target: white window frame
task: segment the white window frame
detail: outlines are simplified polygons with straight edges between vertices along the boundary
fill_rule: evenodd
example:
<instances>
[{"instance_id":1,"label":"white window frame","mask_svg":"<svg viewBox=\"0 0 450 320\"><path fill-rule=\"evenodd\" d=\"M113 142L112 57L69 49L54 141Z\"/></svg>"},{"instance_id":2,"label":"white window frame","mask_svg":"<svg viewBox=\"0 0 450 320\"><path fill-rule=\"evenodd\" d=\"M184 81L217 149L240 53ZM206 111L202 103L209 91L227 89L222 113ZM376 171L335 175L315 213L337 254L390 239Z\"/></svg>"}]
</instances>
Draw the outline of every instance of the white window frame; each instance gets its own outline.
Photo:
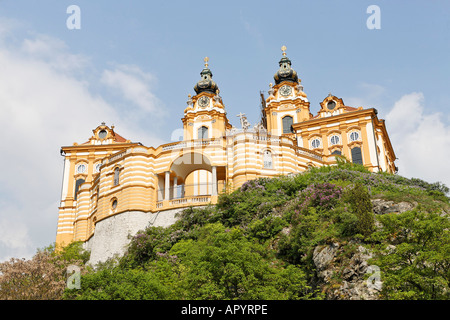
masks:
<instances>
[{"instance_id":1,"label":"white window frame","mask_svg":"<svg viewBox=\"0 0 450 320\"><path fill-rule=\"evenodd\" d=\"M330 145L337 145L341 144L341 138L338 134L334 134L330 136ZM334 143L333 142L333 138L334 138L336 137L338 141Z\"/></svg>"},{"instance_id":2,"label":"white window frame","mask_svg":"<svg viewBox=\"0 0 450 320\"><path fill-rule=\"evenodd\" d=\"M358 131L353 131L349 133L349 140L350 142L359 141L361 136L360 132ZM356 134L357 136L357 138L355 139L352 138L352 134L353 135Z\"/></svg>"},{"instance_id":3,"label":"white window frame","mask_svg":"<svg viewBox=\"0 0 450 320\"><path fill-rule=\"evenodd\" d=\"M313 138L310 143L311 149L316 149L321 147L322 146L322 142L320 138ZM316 146L314 146L314 142L317 141L318 141L318 145Z\"/></svg>"}]
</instances>

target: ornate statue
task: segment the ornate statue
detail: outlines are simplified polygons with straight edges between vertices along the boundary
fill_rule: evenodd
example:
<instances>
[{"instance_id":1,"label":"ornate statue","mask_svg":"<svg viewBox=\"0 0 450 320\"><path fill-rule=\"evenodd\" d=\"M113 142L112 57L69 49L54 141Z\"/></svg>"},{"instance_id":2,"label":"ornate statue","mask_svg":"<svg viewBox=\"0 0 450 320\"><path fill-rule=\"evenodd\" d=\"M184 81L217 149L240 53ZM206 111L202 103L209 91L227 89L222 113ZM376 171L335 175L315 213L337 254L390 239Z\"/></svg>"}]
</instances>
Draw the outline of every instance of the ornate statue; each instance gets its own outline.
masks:
<instances>
[{"instance_id":1,"label":"ornate statue","mask_svg":"<svg viewBox=\"0 0 450 320\"><path fill-rule=\"evenodd\" d=\"M240 117L241 125L242 129L247 130L251 125L248 121L246 115L242 113L241 113L236 117Z\"/></svg>"}]
</instances>

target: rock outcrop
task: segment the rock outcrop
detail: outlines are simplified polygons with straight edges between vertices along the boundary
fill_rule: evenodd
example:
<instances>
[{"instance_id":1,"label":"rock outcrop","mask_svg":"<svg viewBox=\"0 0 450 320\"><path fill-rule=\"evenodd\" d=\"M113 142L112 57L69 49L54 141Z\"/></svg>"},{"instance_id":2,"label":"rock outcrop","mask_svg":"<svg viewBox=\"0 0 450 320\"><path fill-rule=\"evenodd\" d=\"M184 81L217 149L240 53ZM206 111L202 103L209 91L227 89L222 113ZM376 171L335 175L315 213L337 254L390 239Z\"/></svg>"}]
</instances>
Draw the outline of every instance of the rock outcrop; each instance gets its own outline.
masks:
<instances>
[{"instance_id":1,"label":"rock outcrop","mask_svg":"<svg viewBox=\"0 0 450 320\"><path fill-rule=\"evenodd\" d=\"M332 300L374 300L378 299L382 284L380 276L380 271L377 266L369 264L368 260L372 258L372 253L360 244L354 241L347 243L334 243L323 246L317 246L313 253L313 261L316 268L316 275L318 279L318 283L322 290L326 294L326 298ZM380 199L371 199L374 214L378 215L392 213L402 213L414 209L417 204L406 202L394 203L396 202Z\"/></svg>"},{"instance_id":2,"label":"rock outcrop","mask_svg":"<svg viewBox=\"0 0 450 320\"><path fill-rule=\"evenodd\" d=\"M400 213L411 210L418 204L412 204L408 202L404 202L394 203L394 201L390 201L381 199L373 199L371 200L373 207L373 212L376 214L398 213Z\"/></svg>"},{"instance_id":3,"label":"rock outcrop","mask_svg":"<svg viewBox=\"0 0 450 320\"><path fill-rule=\"evenodd\" d=\"M324 247L316 247L313 254L313 261L316 267L317 276L322 289L325 293L328 300L377 300L381 287L381 282L379 276L379 269L375 266L369 265L368 261L373 255L364 247L353 242L343 245L337 243L333 243Z\"/></svg>"}]
</instances>

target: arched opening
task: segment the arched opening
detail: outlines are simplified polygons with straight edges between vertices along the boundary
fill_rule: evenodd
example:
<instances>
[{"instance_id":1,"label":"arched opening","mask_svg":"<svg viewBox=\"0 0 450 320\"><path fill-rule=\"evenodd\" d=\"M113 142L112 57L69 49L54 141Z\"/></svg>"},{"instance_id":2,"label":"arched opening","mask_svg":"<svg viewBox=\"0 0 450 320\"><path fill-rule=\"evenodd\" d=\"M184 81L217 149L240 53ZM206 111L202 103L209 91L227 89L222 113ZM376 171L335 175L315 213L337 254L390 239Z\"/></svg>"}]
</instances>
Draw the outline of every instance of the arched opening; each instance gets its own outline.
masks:
<instances>
[{"instance_id":1,"label":"arched opening","mask_svg":"<svg viewBox=\"0 0 450 320\"><path fill-rule=\"evenodd\" d=\"M200 170L196 170L190 173L186 178L184 186L184 197L210 195L212 194L212 172L202 169Z\"/></svg>"},{"instance_id":2,"label":"arched opening","mask_svg":"<svg viewBox=\"0 0 450 320\"><path fill-rule=\"evenodd\" d=\"M189 152L182 155L173 161L169 171L158 174L158 201L169 200L206 195L218 195L218 190L222 190L226 184L225 181L226 180L225 167L220 167L212 165L208 157L200 153L193 152Z\"/></svg>"}]
</instances>

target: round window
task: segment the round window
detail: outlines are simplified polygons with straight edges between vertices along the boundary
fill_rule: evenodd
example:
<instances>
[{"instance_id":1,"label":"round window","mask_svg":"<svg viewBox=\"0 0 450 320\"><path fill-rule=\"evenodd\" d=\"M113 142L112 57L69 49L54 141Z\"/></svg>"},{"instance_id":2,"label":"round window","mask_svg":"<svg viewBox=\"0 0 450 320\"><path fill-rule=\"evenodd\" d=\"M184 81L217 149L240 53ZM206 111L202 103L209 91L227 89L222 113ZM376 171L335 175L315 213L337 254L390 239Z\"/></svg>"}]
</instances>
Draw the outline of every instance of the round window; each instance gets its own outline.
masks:
<instances>
[{"instance_id":1,"label":"round window","mask_svg":"<svg viewBox=\"0 0 450 320\"><path fill-rule=\"evenodd\" d=\"M339 136L335 135L331 137L330 140L331 144L334 145L338 144L340 143L340 139Z\"/></svg>"},{"instance_id":2,"label":"round window","mask_svg":"<svg viewBox=\"0 0 450 320\"><path fill-rule=\"evenodd\" d=\"M111 206L112 210L115 210L117 207L118 203L117 199L114 199Z\"/></svg>"},{"instance_id":3,"label":"round window","mask_svg":"<svg viewBox=\"0 0 450 320\"><path fill-rule=\"evenodd\" d=\"M77 173L84 173L86 170L86 165L84 164L80 164L77 168Z\"/></svg>"},{"instance_id":4,"label":"round window","mask_svg":"<svg viewBox=\"0 0 450 320\"><path fill-rule=\"evenodd\" d=\"M102 130L98 133L98 137L101 139L105 139L107 135L107 131L106 130Z\"/></svg>"},{"instance_id":5,"label":"round window","mask_svg":"<svg viewBox=\"0 0 450 320\"><path fill-rule=\"evenodd\" d=\"M359 138L359 133L357 132L352 132L350 135L350 140L353 141L357 141Z\"/></svg>"},{"instance_id":6,"label":"round window","mask_svg":"<svg viewBox=\"0 0 450 320\"><path fill-rule=\"evenodd\" d=\"M329 101L327 105L327 107L329 110L333 110L336 106L336 102L334 101Z\"/></svg>"},{"instance_id":7,"label":"round window","mask_svg":"<svg viewBox=\"0 0 450 320\"><path fill-rule=\"evenodd\" d=\"M319 148L320 146L320 141L319 139L316 139L312 140L311 144L313 148Z\"/></svg>"}]
</instances>

